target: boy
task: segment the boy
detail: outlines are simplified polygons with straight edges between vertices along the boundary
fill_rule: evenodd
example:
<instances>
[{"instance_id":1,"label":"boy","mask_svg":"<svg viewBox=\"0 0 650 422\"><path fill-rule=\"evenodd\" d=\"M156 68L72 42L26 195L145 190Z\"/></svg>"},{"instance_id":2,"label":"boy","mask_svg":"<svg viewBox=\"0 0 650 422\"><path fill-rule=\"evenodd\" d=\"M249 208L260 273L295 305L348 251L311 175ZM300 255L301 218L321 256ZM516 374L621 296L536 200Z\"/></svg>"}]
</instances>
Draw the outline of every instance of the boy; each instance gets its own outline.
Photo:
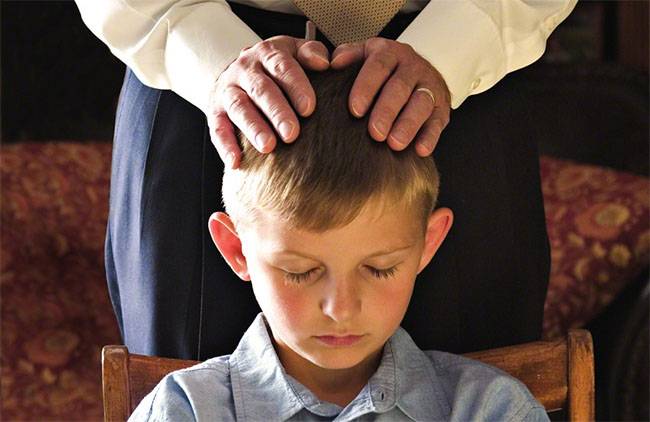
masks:
<instances>
[{"instance_id":1,"label":"boy","mask_svg":"<svg viewBox=\"0 0 650 422\"><path fill-rule=\"evenodd\" d=\"M366 121L353 118L346 109L346 99L359 67L310 75L319 102L314 114L301 123L301 139L290 145L279 144L274 152L265 156L255 151L246 139L242 139L244 153L239 169L224 171L223 198L227 213L213 213L208 224L212 238L230 267L242 280L250 281L261 311L232 355L219 357L167 376L139 405L130 420L419 420L548 420L546 413L521 383L495 368L445 352L422 352L399 325L407 309L417 274L429 263L451 227L453 216L450 209L434 207L438 192L438 175L432 157L420 158L411 147L397 153L369 138Z\"/></svg>"}]
</instances>

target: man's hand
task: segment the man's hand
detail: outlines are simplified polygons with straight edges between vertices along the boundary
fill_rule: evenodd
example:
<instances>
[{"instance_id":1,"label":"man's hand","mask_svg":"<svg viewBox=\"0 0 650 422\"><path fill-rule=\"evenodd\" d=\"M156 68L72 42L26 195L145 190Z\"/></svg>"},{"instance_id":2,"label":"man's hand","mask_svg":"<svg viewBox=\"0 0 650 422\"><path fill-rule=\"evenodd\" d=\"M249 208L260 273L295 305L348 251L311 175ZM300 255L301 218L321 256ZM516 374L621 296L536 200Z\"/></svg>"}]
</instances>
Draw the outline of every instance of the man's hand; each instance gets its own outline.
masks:
<instances>
[{"instance_id":1,"label":"man's hand","mask_svg":"<svg viewBox=\"0 0 650 422\"><path fill-rule=\"evenodd\" d=\"M292 142L299 134L299 125L294 109L302 116L308 116L314 111L316 103L315 93L303 69L325 70L329 67L328 52L323 43L316 41L308 41L287 36L277 36L260 42L252 47L242 50L237 59L219 76L211 92L207 119L212 141L225 165L234 168L238 167L241 153L235 136L234 123L261 153L274 150L276 143L274 128L284 142Z\"/></svg>"},{"instance_id":2,"label":"man's hand","mask_svg":"<svg viewBox=\"0 0 650 422\"><path fill-rule=\"evenodd\" d=\"M445 82L437 70L425 59L419 55L407 44L382 38L371 38L364 43L342 44L332 53L331 68L336 69L343 68L355 62L364 61L350 93L349 100L350 112L358 117L365 115L377 94L381 92L371 112L369 122L369 132L376 141L386 141L393 150L402 150L415 138L415 149L419 156L429 155L434 149L442 131L449 122L450 110L450 94ZM427 92L417 88L425 88L431 91L435 99L435 103Z\"/></svg>"}]
</instances>

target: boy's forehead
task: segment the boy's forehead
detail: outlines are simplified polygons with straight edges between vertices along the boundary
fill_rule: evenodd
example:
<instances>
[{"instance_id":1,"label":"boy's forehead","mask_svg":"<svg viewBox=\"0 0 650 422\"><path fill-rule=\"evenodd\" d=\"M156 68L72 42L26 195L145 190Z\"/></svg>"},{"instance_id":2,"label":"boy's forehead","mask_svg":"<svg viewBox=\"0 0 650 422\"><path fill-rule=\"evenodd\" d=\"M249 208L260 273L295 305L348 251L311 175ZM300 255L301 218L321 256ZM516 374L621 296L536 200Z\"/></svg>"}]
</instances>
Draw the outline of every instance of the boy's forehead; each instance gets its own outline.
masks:
<instances>
[{"instance_id":1,"label":"boy's forehead","mask_svg":"<svg viewBox=\"0 0 650 422\"><path fill-rule=\"evenodd\" d=\"M419 217L415 211L399 207L384 209L372 204L367 204L353 221L343 226L323 231L313 231L300 228L283 218L267 213L261 213L251 224L244 237L248 243L253 243L268 252L277 254L288 253L307 255L311 252L329 248L346 253L353 251L370 254L385 254L411 247L423 238L422 224Z\"/></svg>"}]
</instances>

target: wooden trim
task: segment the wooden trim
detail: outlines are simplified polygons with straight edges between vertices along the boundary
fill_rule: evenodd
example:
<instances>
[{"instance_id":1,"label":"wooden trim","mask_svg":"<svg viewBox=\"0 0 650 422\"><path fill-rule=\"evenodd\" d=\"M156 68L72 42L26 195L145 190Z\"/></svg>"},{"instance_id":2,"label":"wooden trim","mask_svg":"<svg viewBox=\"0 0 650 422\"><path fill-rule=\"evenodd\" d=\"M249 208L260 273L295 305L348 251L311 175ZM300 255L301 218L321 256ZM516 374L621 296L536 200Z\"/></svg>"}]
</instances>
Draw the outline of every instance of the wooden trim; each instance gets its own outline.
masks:
<instances>
[{"instance_id":1,"label":"wooden trim","mask_svg":"<svg viewBox=\"0 0 650 422\"><path fill-rule=\"evenodd\" d=\"M595 421L595 382L594 369L593 346L592 336L589 331L581 329L570 329L568 335L568 352L569 374L568 384L569 388L568 396L569 421Z\"/></svg>"},{"instance_id":2,"label":"wooden trim","mask_svg":"<svg viewBox=\"0 0 650 422\"><path fill-rule=\"evenodd\" d=\"M127 420L131 412L131 407L129 377L129 353L127 347L123 346L105 346L102 350L102 382L104 402L104 418L106 422L122 422Z\"/></svg>"},{"instance_id":3,"label":"wooden trim","mask_svg":"<svg viewBox=\"0 0 650 422\"><path fill-rule=\"evenodd\" d=\"M132 412L142 400L162 378L169 373L200 363L199 361L185 360L167 358L153 357L135 354L130 354L129 358L130 378L131 382L130 389L130 401L133 405L128 412Z\"/></svg>"},{"instance_id":4,"label":"wooden trim","mask_svg":"<svg viewBox=\"0 0 650 422\"><path fill-rule=\"evenodd\" d=\"M566 337L556 339L506 347L464 354L463 356L478 360L501 369L523 382L533 395L545 408L548 412L566 408L567 398L567 383L568 373L567 346ZM557 365L564 361L566 365Z\"/></svg>"}]
</instances>

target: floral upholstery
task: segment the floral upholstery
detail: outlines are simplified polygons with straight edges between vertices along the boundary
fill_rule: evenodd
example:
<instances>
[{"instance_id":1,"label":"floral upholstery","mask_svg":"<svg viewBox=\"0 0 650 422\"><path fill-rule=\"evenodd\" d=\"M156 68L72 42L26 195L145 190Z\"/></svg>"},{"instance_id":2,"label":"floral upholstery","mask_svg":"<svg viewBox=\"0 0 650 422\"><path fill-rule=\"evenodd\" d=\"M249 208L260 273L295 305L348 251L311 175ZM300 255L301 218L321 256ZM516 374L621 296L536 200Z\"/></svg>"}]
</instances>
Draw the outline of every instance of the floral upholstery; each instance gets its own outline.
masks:
<instances>
[{"instance_id":1,"label":"floral upholstery","mask_svg":"<svg viewBox=\"0 0 650 422\"><path fill-rule=\"evenodd\" d=\"M0 286L2 298L1 319L2 342L1 357L2 419L7 420L103 420L101 389L100 354L102 345L120 343L120 337L106 287L103 260L103 246L107 216L111 143L78 144L53 142L3 145L1 152L1 263Z\"/></svg>"},{"instance_id":2,"label":"floral upholstery","mask_svg":"<svg viewBox=\"0 0 650 422\"><path fill-rule=\"evenodd\" d=\"M650 242L649 222L650 182L647 178L632 174L550 157L541 157L540 162L547 228L551 247L551 273L548 294L546 299L543 331L546 338L562 335L569 328L582 326L613 300L626 284L648 267L648 253Z\"/></svg>"},{"instance_id":3,"label":"floral upholstery","mask_svg":"<svg viewBox=\"0 0 650 422\"><path fill-rule=\"evenodd\" d=\"M1 145L1 263L0 286L2 298L1 320L2 338L1 360L2 416L5 420L102 420L100 353L102 345L120 343L119 334L106 287L103 262L103 245L107 213L111 143L63 143L52 142ZM541 171L552 257L551 277L544 319L544 337L559 336L569 327L582 325L604 308L629 281L648 266L648 210L649 192L648 179L634 175L543 156L541 160Z\"/></svg>"}]
</instances>

